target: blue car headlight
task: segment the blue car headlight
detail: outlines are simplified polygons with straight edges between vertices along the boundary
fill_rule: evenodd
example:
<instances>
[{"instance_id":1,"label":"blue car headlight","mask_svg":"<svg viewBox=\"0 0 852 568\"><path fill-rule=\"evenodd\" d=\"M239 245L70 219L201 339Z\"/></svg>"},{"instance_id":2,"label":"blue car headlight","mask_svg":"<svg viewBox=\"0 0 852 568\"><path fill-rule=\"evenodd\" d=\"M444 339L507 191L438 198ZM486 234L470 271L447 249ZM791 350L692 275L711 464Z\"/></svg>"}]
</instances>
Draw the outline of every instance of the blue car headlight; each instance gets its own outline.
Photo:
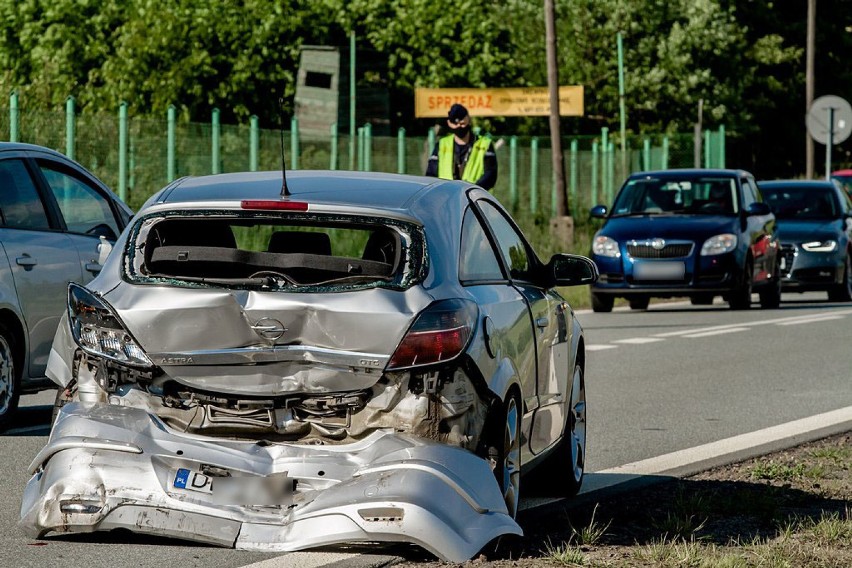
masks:
<instances>
[{"instance_id":1,"label":"blue car headlight","mask_svg":"<svg viewBox=\"0 0 852 568\"><path fill-rule=\"evenodd\" d=\"M734 234L727 233L716 235L706 240L703 245L700 254L702 256L709 256L727 253L733 251L737 245L737 236Z\"/></svg>"},{"instance_id":2,"label":"blue car headlight","mask_svg":"<svg viewBox=\"0 0 852 568\"><path fill-rule=\"evenodd\" d=\"M593 241L592 250L594 254L605 257L613 258L617 258L621 256L618 244L618 242L611 238L606 236L596 236Z\"/></svg>"}]
</instances>

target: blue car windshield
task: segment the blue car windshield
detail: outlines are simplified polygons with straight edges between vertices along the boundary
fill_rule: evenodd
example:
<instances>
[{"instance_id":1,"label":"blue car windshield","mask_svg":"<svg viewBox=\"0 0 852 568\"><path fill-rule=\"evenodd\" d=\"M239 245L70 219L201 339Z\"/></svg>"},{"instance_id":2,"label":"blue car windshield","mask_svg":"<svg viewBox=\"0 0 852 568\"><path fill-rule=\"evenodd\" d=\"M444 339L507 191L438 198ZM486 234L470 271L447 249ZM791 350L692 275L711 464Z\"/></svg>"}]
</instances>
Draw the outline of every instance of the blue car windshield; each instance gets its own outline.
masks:
<instances>
[{"instance_id":1,"label":"blue car windshield","mask_svg":"<svg viewBox=\"0 0 852 568\"><path fill-rule=\"evenodd\" d=\"M821 219L826 220L839 218L839 206L835 193L832 189L824 187L790 186L768 186L761 185L760 188L765 200L772 208L777 219Z\"/></svg>"},{"instance_id":2,"label":"blue car windshield","mask_svg":"<svg viewBox=\"0 0 852 568\"><path fill-rule=\"evenodd\" d=\"M686 179L662 179L646 178L629 180L619 193L612 211L612 216L689 214L734 215L738 212L738 203L735 179L722 177L697 177Z\"/></svg>"}]
</instances>

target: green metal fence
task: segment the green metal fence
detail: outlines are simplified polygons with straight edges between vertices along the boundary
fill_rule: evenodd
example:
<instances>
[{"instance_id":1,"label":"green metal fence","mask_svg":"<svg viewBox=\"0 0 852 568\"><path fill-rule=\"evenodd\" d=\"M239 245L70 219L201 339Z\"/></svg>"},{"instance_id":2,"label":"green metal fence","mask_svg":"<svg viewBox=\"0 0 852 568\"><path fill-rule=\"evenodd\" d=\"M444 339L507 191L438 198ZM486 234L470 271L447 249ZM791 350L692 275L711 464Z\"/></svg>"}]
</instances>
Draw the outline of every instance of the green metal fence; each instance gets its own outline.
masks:
<instances>
[{"instance_id":1,"label":"green metal fence","mask_svg":"<svg viewBox=\"0 0 852 568\"><path fill-rule=\"evenodd\" d=\"M29 111L13 93L9 107L0 112L0 138L37 144L61 151L83 164L110 186L135 210L154 192L177 177L223 172L281 169L282 133L276 129L261 129L255 116L247 124L233 125L221 124L215 109L209 123L177 122L173 108L161 119L134 117L123 104L113 114L76 113L73 98L69 97L64 112ZM695 166L695 142L693 134L663 136L658 134L628 137L624 155L606 128L598 136L567 137L563 143L565 149L566 181L570 207L575 217L585 219L589 208L598 203L610 204L623 178L633 171ZM358 127L355 136L339 135L335 124L326 137L300 137L295 119L283 136L288 169L350 169L356 170L422 174L436 139L434 130L415 137L401 129L396 136L372 137L370 124ZM523 215L546 219L554 214L556 200L548 137L494 136L499 166L498 182L493 191L501 201ZM723 127L716 131L704 131L700 167L725 167L725 133Z\"/></svg>"}]
</instances>

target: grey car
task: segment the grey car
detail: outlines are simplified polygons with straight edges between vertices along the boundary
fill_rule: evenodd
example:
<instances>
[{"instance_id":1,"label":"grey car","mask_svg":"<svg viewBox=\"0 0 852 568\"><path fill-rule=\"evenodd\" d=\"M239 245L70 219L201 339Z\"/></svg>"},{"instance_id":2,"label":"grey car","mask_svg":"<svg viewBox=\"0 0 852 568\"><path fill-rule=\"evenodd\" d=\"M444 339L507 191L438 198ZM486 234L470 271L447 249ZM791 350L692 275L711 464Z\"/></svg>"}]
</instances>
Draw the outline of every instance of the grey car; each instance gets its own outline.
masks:
<instances>
[{"instance_id":1,"label":"grey car","mask_svg":"<svg viewBox=\"0 0 852 568\"><path fill-rule=\"evenodd\" d=\"M508 213L487 191L463 182L380 174L307 171L288 173L288 195L282 196L282 172L228 174L179 180L151 198L121 236L101 275L86 286L70 286L67 312L57 333L47 373L66 393L48 444L33 462L21 509L21 525L31 536L121 528L247 549L286 551L351 542L409 542L453 562L469 559L496 537L522 532L515 521L522 476L553 494L570 495L578 491L584 475L586 437L584 334L572 310L554 287L591 283L597 274L593 263L585 257L559 254L542 263Z\"/></svg>"},{"instance_id":2,"label":"grey car","mask_svg":"<svg viewBox=\"0 0 852 568\"><path fill-rule=\"evenodd\" d=\"M52 150L28 144L0 143L0 429L10 424L21 393L56 387L44 376L48 357L59 319L65 310L69 282L87 283L99 272L106 254L133 214L103 183L77 163Z\"/></svg>"}]
</instances>

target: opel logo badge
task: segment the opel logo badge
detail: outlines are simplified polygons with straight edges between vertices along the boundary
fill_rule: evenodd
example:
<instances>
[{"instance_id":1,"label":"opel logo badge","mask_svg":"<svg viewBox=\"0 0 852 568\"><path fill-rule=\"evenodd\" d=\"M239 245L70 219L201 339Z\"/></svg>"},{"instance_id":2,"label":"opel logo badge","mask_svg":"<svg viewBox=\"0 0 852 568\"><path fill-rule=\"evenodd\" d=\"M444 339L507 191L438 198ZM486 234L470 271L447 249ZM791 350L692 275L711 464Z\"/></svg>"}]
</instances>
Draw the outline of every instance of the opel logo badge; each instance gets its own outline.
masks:
<instances>
[{"instance_id":1,"label":"opel logo badge","mask_svg":"<svg viewBox=\"0 0 852 568\"><path fill-rule=\"evenodd\" d=\"M661 250L665 247L666 243L665 239L660 238L656 238L650 241L650 245L653 249L657 250Z\"/></svg>"},{"instance_id":2,"label":"opel logo badge","mask_svg":"<svg viewBox=\"0 0 852 568\"><path fill-rule=\"evenodd\" d=\"M273 318L266 317L259 320L254 324L251 327L259 336L265 339L274 341L280 338L288 330L281 322Z\"/></svg>"}]
</instances>

